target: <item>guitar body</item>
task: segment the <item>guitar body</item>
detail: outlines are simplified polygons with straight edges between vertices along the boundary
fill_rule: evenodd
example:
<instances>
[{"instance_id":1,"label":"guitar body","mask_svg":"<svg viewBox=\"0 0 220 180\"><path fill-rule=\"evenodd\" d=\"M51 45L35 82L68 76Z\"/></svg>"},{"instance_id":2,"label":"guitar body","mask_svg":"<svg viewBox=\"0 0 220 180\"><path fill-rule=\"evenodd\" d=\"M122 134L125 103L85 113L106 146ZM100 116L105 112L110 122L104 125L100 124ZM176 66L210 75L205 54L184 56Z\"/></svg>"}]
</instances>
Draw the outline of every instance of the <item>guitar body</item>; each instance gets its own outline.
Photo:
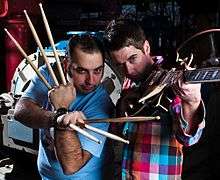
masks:
<instances>
[{"instance_id":1,"label":"guitar body","mask_svg":"<svg viewBox=\"0 0 220 180\"><path fill-rule=\"evenodd\" d=\"M156 112L158 109L168 111L169 104L170 102L170 98L167 98L167 90L169 89L166 83L164 84L163 82L168 72L168 71L164 69L160 66L158 65L154 65L151 74L144 79L139 87L134 87L127 90L122 91L121 97L118 101L117 106L118 111L117 115L120 116L149 116L158 114ZM148 97L146 101L140 101L141 97ZM169 92L173 92L170 89Z\"/></svg>"},{"instance_id":2,"label":"guitar body","mask_svg":"<svg viewBox=\"0 0 220 180\"><path fill-rule=\"evenodd\" d=\"M174 93L170 87L165 87L161 92L150 98L144 102L139 102L140 96L141 94L136 92L139 90L133 88L125 91L124 93L123 91L121 98L118 100L116 109L118 110L117 116L156 116L162 114L160 113L168 112L171 101L174 97Z\"/></svg>"}]
</instances>

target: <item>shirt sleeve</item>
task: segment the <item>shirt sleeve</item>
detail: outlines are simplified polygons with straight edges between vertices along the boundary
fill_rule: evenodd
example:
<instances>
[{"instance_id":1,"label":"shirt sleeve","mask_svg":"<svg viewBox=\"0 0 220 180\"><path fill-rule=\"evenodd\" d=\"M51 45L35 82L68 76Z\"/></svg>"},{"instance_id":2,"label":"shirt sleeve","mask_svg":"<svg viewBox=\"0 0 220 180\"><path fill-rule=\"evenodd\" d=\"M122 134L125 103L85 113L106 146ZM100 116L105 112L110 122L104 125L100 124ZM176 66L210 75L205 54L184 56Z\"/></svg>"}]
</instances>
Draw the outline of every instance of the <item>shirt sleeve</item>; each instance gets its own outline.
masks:
<instances>
[{"instance_id":1,"label":"shirt sleeve","mask_svg":"<svg viewBox=\"0 0 220 180\"><path fill-rule=\"evenodd\" d=\"M171 113L174 119L174 129L176 137L179 142L185 146L190 146L198 142L202 134L203 130L205 126L205 116L206 112L205 107L203 102L202 100L199 107L199 111L198 111L201 121L198 125L198 127L195 133L192 135L187 134L186 131L188 128L188 122L184 119L181 101L180 98L176 97L173 102L171 106Z\"/></svg>"},{"instance_id":2,"label":"shirt sleeve","mask_svg":"<svg viewBox=\"0 0 220 180\"><path fill-rule=\"evenodd\" d=\"M102 90L98 92L90 99L88 103L82 111L88 119L92 119L107 118L111 117L113 115L114 107L114 106L109 96L105 91L103 88ZM102 135L96 133L86 129L85 130L95 137L101 141L101 145L95 142L90 140L84 136L80 134L78 134L81 143L82 149L86 150L96 157L100 157L101 154L104 146L105 145L106 137ZM93 124L88 124L96 128L106 131L108 131L109 125L109 123L91 123Z\"/></svg>"},{"instance_id":3,"label":"shirt sleeve","mask_svg":"<svg viewBox=\"0 0 220 180\"><path fill-rule=\"evenodd\" d=\"M48 88L46 86L39 77L35 74L32 79L29 85L23 94L22 97L26 97L30 98L36 102L41 106L45 106L48 101ZM40 72L49 83L50 84L52 85L51 79L49 78L49 74L47 70L45 65L39 68L39 70Z\"/></svg>"}]
</instances>

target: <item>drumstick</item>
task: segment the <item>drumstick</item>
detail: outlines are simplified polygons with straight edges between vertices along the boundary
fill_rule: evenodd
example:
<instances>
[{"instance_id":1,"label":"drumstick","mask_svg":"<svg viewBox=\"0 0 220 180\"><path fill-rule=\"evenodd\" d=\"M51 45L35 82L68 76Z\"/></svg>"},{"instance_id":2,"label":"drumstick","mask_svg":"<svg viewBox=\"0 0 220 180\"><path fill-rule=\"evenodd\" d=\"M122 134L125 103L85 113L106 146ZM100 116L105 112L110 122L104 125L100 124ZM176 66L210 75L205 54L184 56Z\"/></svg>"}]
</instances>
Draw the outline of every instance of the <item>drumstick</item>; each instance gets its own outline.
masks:
<instances>
[{"instance_id":1,"label":"drumstick","mask_svg":"<svg viewBox=\"0 0 220 180\"><path fill-rule=\"evenodd\" d=\"M4 29L5 31L13 42L14 42L15 45L21 53L27 60L27 61L33 69L37 74L40 79L41 79L48 89L52 89L52 87L51 86L40 72L32 62L32 61L22 48L20 45L15 39L8 31L5 27Z\"/></svg>"},{"instance_id":2,"label":"drumstick","mask_svg":"<svg viewBox=\"0 0 220 180\"><path fill-rule=\"evenodd\" d=\"M15 39L8 31L6 28L4 29L5 31L18 49L27 60L27 61L31 66L35 72L36 72L39 77L44 83L47 87L48 89L52 89L52 88L45 78L44 77L39 71L36 67L32 62L32 61L19 44ZM96 138L95 137L91 135L87 132L80 128L74 125L71 125L71 128L75 130L85 136L91 140L92 140L100 144L102 142Z\"/></svg>"},{"instance_id":3,"label":"drumstick","mask_svg":"<svg viewBox=\"0 0 220 180\"><path fill-rule=\"evenodd\" d=\"M95 141L96 143L101 144L102 142L95 137L90 134L86 131L77 126L73 124L70 124L69 127L74 130L80 133L85 136L91 140Z\"/></svg>"},{"instance_id":4,"label":"drumstick","mask_svg":"<svg viewBox=\"0 0 220 180\"><path fill-rule=\"evenodd\" d=\"M39 3L40 8L42 16L44 23L47 33L50 43L54 53L54 56L56 60L59 73L61 77L62 81L63 84L66 85L66 81L62 68L59 57L56 50L54 42L50 28L45 14L41 3Z\"/></svg>"},{"instance_id":5,"label":"drumstick","mask_svg":"<svg viewBox=\"0 0 220 180\"><path fill-rule=\"evenodd\" d=\"M18 49L27 60L28 64L29 63L33 69L37 74L41 80L42 80L49 90L52 89L52 88L45 78L44 77L39 71L36 67L32 62L32 61L25 52L20 45L15 39L8 31L6 28L4 29L5 31ZM102 142L96 138L95 137L91 135L87 132L80 128L75 125L71 124L70 126L71 128L85 136L91 140L92 140L100 144Z\"/></svg>"},{"instance_id":6,"label":"drumstick","mask_svg":"<svg viewBox=\"0 0 220 180\"><path fill-rule=\"evenodd\" d=\"M55 83L56 86L59 86L58 80L57 79L51 66L45 54L43 47L41 43L34 27L28 15L26 10L24 10L24 13L26 17L28 23L34 37L36 42L38 45L42 54L44 60L48 68L50 74Z\"/></svg>"},{"instance_id":7,"label":"drumstick","mask_svg":"<svg viewBox=\"0 0 220 180\"><path fill-rule=\"evenodd\" d=\"M130 116L126 117L113 118L99 119L89 119L86 121L84 122L87 123L102 123L107 122L111 123L118 122L116 123L132 122L141 122L155 120L159 120L160 118L160 116L148 116L150 117L145 116L141 116L129 117Z\"/></svg>"},{"instance_id":8,"label":"drumstick","mask_svg":"<svg viewBox=\"0 0 220 180\"><path fill-rule=\"evenodd\" d=\"M80 123L79 124L79 125L88 129L102 135L112 139L118 141L128 144L129 144L129 141L122 138L118 136L102 130L91 126L86 124Z\"/></svg>"},{"instance_id":9,"label":"drumstick","mask_svg":"<svg viewBox=\"0 0 220 180\"><path fill-rule=\"evenodd\" d=\"M25 15L32 32L35 39L40 49L46 64L51 75L57 87L58 85L59 87L59 84L53 70L52 69L45 54L45 53L40 41L35 29L34 28L34 27L25 9L24 11ZM97 139L91 135L87 132L80 128L74 125L71 125L71 128L75 130L88 138L100 144L101 142Z\"/></svg>"}]
</instances>

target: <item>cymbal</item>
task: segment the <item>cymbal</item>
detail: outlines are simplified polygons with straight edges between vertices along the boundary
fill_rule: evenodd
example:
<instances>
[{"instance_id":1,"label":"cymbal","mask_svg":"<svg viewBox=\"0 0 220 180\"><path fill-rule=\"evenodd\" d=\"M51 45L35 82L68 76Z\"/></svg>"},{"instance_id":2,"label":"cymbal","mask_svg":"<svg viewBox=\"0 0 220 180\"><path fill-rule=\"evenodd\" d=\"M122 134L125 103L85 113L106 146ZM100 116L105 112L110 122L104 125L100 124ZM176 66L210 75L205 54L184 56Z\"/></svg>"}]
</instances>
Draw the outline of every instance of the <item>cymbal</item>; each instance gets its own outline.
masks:
<instances>
[{"instance_id":1,"label":"cymbal","mask_svg":"<svg viewBox=\"0 0 220 180\"><path fill-rule=\"evenodd\" d=\"M180 58L183 59L189 57L193 54L193 58L192 67L199 68L203 67L220 66L220 29L209 29L197 33L190 37L185 41L181 44L179 46L176 51L179 55Z\"/></svg>"}]
</instances>

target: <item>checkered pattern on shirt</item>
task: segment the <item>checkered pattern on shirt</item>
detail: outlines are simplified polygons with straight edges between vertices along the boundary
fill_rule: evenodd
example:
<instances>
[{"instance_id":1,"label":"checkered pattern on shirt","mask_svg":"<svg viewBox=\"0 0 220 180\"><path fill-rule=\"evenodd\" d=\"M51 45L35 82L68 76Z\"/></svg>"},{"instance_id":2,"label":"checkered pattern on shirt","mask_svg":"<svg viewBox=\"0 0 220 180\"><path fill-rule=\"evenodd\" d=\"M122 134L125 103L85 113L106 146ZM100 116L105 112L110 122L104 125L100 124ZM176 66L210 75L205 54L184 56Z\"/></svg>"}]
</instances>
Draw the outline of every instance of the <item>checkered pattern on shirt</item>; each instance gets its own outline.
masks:
<instances>
[{"instance_id":1,"label":"checkered pattern on shirt","mask_svg":"<svg viewBox=\"0 0 220 180\"><path fill-rule=\"evenodd\" d=\"M145 123L128 123L127 130L128 139L130 140L130 144L124 146L123 152L122 171L122 179L131 180L129 179L146 180L175 180L180 179L181 172L182 168L182 144L187 145L191 145L197 142L201 135L202 130L204 126L199 126L198 130L195 136L190 136L184 133L182 122L186 122L182 118L180 111L173 112L176 121L175 126L176 129L174 134L173 119L169 113L162 115L160 121L152 121ZM172 105L177 111L177 107L181 109L181 103L182 102L178 101ZM176 139L180 139L181 145Z\"/></svg>"}]
</instances>

